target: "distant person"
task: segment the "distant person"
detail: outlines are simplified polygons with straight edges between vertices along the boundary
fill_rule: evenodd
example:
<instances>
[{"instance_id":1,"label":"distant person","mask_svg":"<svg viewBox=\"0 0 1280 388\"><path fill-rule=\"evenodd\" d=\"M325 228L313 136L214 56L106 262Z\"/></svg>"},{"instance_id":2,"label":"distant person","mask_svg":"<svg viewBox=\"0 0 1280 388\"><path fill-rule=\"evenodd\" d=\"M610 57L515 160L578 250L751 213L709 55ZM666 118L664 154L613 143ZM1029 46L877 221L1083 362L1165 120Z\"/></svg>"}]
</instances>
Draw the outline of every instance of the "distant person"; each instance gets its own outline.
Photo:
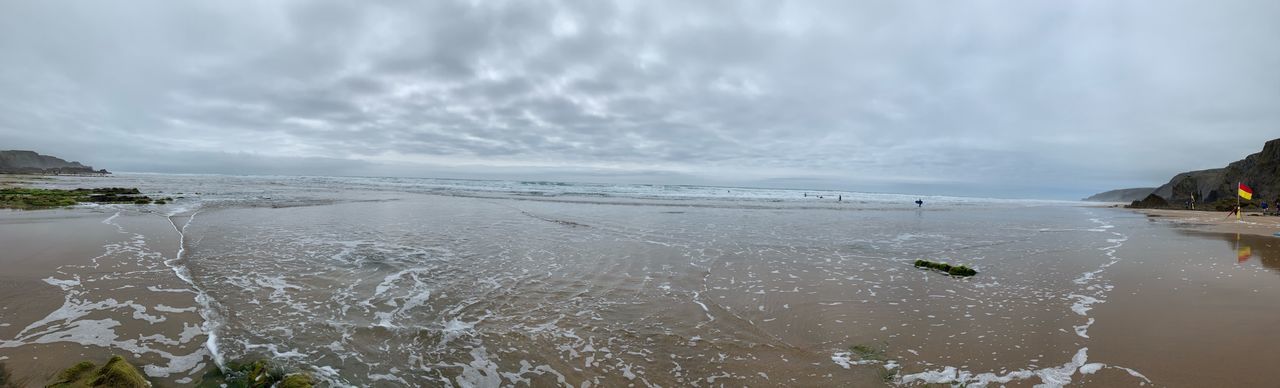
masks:
<instances>
[{"instance_id":1,"label":"distant person","mask_svg":"<svg viewBox=\"0 0 1280 388\"><path fill-rule=\"evenodd\" d=\"M918 199L914 202L916 203L918 207L922 207L923 203L922 199Z\"/></svg>"},{"instance_id":2,"label":"distant person","mask_svg":"<svg viewBox=\"0 0 1280 388\"><path fill-rule=\"evenodd\" d=\"M838 202L842 202L842 195L838 195ZM1264 205L1264 210L1265 208L1265 203Z\"/></svg>"}]
</instances>

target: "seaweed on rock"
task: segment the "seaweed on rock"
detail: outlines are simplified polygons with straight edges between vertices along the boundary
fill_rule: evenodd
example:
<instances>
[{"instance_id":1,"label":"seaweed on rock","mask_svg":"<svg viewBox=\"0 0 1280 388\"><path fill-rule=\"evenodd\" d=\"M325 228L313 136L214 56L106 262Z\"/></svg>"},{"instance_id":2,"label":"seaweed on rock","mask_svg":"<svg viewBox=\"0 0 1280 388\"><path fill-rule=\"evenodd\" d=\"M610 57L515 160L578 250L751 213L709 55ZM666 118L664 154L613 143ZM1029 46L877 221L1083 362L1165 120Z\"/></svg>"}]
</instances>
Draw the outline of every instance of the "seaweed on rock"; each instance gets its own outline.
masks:
<instances>
[{"instance_id":1,"label":"seaweed on rock","mask_svg":"<svg viewBox=\"0 0 1280 388\"><path fill-rule=\"evenodd\" d=\"M977 271L964 265L957 266L953 266L947 263L933 262L925 260L916 260L913 265L917 267L933 269L946 273L953 276L966 277L977 275Z\"/></svg>"},{"instance_id":2,"label":"seaweed on rock","mask_svg":"<svg viewBox=\"0 0 1280 388\"><path fill-rule=\"evenodd\" d=\"M100 369L92 361L83 361L61 372L54 381L47 385L48 388L99 387L142 388L151 386L150 382L133 366L119 356L112 356Z\"/></svg>"},{"instance_id":3,"label":"seaweed on rock","mask_svg":"<svg viewBox=\"0 0 1280 388\"><path fill-rule=\"evenodd\" d=\"M212 370L204 376L197 386L202 387L250 388L310 388L314 384L310 376L304 373L288 373L284 368L272 365L267 360L257 360L249 363L232 362L228 364L225 370Z\"/></svg>"},{"instance_id":4,"label":"seaweed on rock","mask_svg":"<svg viewBox=\"0 0 1280 388\"><path fill-rule=\"evenodd\" d=\"M91 189L79 188L72 190L8 187L0 188L0 208L33 209L38 209L71 206L82 202L105 203L119 203L148 204L152 203L152 198L144 195L136 188L126 188L112 187Z\"/></svg>"}]
</instances>

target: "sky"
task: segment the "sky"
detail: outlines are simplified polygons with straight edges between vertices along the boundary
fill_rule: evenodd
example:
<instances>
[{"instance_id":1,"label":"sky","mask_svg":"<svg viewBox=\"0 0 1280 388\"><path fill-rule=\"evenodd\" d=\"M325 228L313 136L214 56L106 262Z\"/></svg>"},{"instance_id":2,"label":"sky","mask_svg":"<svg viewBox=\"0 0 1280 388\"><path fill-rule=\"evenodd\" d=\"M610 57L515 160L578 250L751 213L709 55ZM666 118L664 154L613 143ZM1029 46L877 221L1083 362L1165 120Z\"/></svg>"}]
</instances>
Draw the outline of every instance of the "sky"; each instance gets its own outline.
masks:
<instances>
[{"instance_id":1,"label":"sky","mask_svg":"<svg viewBox=\"0 0 1280 388\"><path fill-rule=\"evenodd\" d=\"M1117 187L1157 186L1181 171L1221 167L1259 149L1280 133L1280 1L602 1L168 1L0 0L0 149L28 149L116 171L248 174L403 176L726 185L1026 198L1074 199Z\"/></svg>"}]
</instances>

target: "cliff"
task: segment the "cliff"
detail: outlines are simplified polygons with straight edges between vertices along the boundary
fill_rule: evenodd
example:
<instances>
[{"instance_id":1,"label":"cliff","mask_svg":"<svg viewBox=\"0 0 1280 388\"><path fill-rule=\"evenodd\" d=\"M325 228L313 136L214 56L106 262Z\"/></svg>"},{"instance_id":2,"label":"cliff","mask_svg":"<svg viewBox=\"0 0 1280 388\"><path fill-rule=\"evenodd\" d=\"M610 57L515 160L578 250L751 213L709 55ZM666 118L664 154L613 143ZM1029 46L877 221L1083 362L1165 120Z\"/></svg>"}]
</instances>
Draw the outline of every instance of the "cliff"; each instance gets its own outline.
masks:
<instances>
[{"instance_id":1,"label":"cliff","mask_svg":"<svg viewBox=\"0 0 1280 388\"><path fill-rule=\"evenodd\" d=\"M1156 189L1154 193L1174 204L1182 204L1190 201L1194 193L1196 203L1210 203L1221 200L1230 200L1234 203L1237 182L1242 182L1254 190L1253 202L1274 202L1280 195L1280 139L1275 139L1265 143L1261 152L1252 154L1223 168L1186 172L1175 175L1169 182Z\"/></svg>"},{"instance_id":2,"label":"cliff","mask_svg":"<svg viewBox=\"0 0 1280 388\"><path fill-rule=\"evenodd\" d=\"M1096 194L1083 199L1083 201L1104 202L1128 202L1140 200L1152 193L1157 189L1153 187L1148 187L1144 188L1133 188L1112 190Z\"/></svg>"},{"instance_id":3,"label":"cliff","mask_svg":"<svg viewBox=\"0 0 1280 388\"><path fill-rule=\"evenodd\" d=\"M94 170L91 166L87 166L75 161L68 162L60 158L46 155L41 155L33 151L15 150L0 151L0 173L62 174L108 174L106 170Z\"/></svg>"}]
</instances>

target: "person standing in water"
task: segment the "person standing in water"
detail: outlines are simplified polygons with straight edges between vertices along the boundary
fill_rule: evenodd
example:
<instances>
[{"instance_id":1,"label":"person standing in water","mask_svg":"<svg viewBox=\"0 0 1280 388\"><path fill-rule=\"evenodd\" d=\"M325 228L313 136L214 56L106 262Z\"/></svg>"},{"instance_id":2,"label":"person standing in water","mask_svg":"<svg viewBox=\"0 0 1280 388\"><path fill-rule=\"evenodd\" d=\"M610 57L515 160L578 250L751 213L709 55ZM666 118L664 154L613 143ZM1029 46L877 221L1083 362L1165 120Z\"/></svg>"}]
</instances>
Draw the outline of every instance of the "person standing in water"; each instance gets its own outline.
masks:
<instances>
[{"instance_id":1,"label":"person standing in water","mask_svg":"<svg viewBox=\"0 0 1280 388\"><path fill-rule=\"evenodd\" d=\"M838 195L838 202L842 202L842 195Z\"/></svg>"},{"instance_id":2,"label":"person standing in water","mask_svg":"<svg viewBox=\"0 0 1280 388\"><path fill-rule=\"evenodd\" d=\"M923 203L922 199L918 199L914 202L916 203L918 207L922 207Z\"/></svg>"}]
</instances>

